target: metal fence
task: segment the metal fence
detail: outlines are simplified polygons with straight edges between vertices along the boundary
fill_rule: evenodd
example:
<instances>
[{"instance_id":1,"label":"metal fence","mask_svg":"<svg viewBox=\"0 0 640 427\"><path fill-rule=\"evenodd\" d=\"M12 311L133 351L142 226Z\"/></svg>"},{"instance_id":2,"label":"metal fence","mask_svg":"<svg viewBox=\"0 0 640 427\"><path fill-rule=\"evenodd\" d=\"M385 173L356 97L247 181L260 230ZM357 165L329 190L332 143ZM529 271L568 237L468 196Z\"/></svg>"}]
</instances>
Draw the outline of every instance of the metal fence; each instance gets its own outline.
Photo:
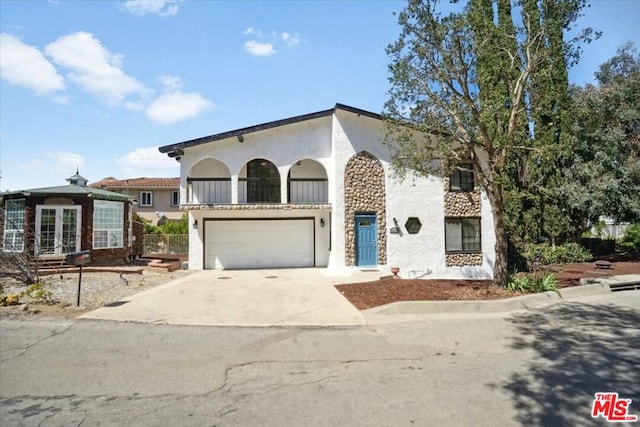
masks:
<instances>
[{"instance_id":1,"label":"metal fence","mask_svg":"<svg viewBox=\"0 0 640 427\"><path fill-rule=\"evenodd\" d=\"M176 234L172 235L156 234L143 234L143 254L163 254L180 255L188 253L188 234Z\"/></svg>"}]
</instances>

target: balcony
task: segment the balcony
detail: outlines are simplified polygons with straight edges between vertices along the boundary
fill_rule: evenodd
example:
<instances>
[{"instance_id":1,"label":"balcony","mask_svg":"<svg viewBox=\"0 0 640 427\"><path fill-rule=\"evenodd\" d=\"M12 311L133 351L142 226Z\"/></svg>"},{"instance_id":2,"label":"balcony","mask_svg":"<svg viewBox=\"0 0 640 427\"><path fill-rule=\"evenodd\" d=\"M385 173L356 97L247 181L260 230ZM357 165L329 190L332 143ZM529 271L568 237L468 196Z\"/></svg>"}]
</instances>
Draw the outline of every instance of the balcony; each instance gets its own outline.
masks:
<instances>
[{"instance_id":1,"label":"balcony","mask_svg":"<svg viewBox=\"0 0 640 427\"><path fill-rule=\"evenodd\" d=\"M231 178L187 178L187 204L231 204Z\"/></svg>"},{"instance_id":2,"label":"balcony","mask_svg":"<svg viewBox=\"0 0 640 427\"><path fill-rule=\"evenodd\" d=\"M231 178L187 178L187 204L231 204ZM238 204L281 204L279 182L274 182L267 180L238 178ZM321 204L328 203L328 179L289 179L288 184L288 200L290 204Z\"/></svg>"},{"instance_id":3,"label":"balcony","mask_svg":"<svg viewBox=\"0 0 640 427\"><path fill-rule=\"evenodd\" d=\"M237 175L232 177L227 166L217 159L208 158L197 163L190 171L191 177L187 178L186 200L182 204L193 206L189 209L212 209L235 209L234 205L268 206L269 209L294 205L301 209L305 205L328 205L328 181L325 169L319 162L311 159L302 159L294 163L284 175L270 160L257 158L245 163Z\"/></svg>"}]
</instances>

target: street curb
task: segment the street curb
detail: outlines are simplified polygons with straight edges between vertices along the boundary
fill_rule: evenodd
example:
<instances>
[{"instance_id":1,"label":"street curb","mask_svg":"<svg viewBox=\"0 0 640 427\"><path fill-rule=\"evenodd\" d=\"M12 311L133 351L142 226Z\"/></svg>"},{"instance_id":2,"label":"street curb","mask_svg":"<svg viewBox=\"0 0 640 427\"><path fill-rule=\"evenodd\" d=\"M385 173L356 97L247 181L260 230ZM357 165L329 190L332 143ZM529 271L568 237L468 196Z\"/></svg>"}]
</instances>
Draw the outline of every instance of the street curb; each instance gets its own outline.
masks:
<instances>
[{"instance_id":1,"label":"street curb","mask_svg":"<svg viewBox=\"0 0 640 427\"><path fill-rule=\"evenodd\" d=\"M415 301L397 302L361 311L366 315L406 315L448 313L500 313L551 305L581 297L608 293L611 292L607 283L598 283L562 289L558 292L551 291L499 300L457 301Z\"/></svg>"}]
</instances>

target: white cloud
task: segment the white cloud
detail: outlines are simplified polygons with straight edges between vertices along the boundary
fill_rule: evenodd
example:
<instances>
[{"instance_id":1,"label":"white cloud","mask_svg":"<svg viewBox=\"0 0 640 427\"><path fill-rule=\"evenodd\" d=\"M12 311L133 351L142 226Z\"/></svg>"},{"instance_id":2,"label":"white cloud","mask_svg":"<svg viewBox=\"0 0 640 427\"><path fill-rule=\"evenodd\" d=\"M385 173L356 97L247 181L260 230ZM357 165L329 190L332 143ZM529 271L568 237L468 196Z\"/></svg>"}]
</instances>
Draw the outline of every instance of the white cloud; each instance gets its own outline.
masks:
<instances>
[{"instance_id":1,"label":"white cloud","mask_svg":"<svg viewBox=\"0 0 640 427\"><path fill-rule=\"evenodd\" d=\"M146 110L146 114L149 119L154 122L164 124L171 124L190 119L198 116L204 111L212 107L214 105L198 93L185 93L177 91L165 94L156 99Z\"/></svg>"},{"instance_id":2,"label":"white cloud","mask_svg":"<svg viewBox=\"0 0 640 427\"><path fill-rule=\"evenodd\" d=\"M106 103L119 103L132 94L143 94L147 92L143 85L134 78L124 73L120 68L122 64L122 56L110 53L92 34L84 32L77 32L60 38L46 46L45 52L60 66L70 69L69 78L79 84L87 91L93 94Z\"/></svg>"},{"instance_id":3,"label":"white cloud","mask_svg":"<svg viewBox=\"0 0 640 427\"><path fill-rule=\"evenodd\" d=\"M146 147L137 149L116 160L121 169L121 174L117 175L121 179L140 177L174 177L179 176L179 163L165 154L159 152L157 147Z\"/></svg>"},{"instance_id":4,"label":"white cloud","mask_svg":"<svg viewBox=\"0 0 640 427\"><path fill-rule=\"evenodd\" d=\"M257 30L252 27L248 27L243 33L243 34L248 35L252 35L257 37L260 38L262 37L262 32L259 30Z\"/></svg>"},{"instance_id":5,"label":"white cloud","mask_svg":"<svg viewBox=\"0 0 640 427\"><path fill-rule=\"evenodd\" d=\"M166 90L171 91L175 91L181 88L182 86L182 80L179 78L181 77L166 75L160 77L160 80Z\"/></svg>"},{"instance_id":6,"label":"white cloud","mask_svg":"<svg viewBox=\"0 0 640 427\"><path fill-rule=\"evenodd\" d=\"M84 157L78 154L64 151L45 151L38 157L33 158L27 163L20 164L18 168L36 174L45 172L50 175L57 175L61 179L50 178L46 180L52 184L49 186L65 185L65 179L73 175L78 169L82 171L86 165L86 161Z\"/></svg>"},{"instance_id":7,"label":"white cloud","mask_svg":"<svg viewBox=\"0 0 640 427\"><path fill-rule=\"evenodd\" d=\"M244 47L245 51L255 56L270 56L276 54L276 45L291 47L300 43L300 39L298 35L294 35L288 32L284 32L280 33L276 31L271 31L264 34L261 29L256 29L252 27L248 27L243 33L244 35L251 36L252 40L245 41Z\"/></svg>"},{"instance_id":8,"label":"white cloud","mask_svg":"<svg viewBox=\"0 0 640 427\"><path fill-rule=\"evenodd\" d=\"M3 32L0 36L0 73L1 77L13 85L24 87L41 94L64 90L65 86L63 77L58 74L55 68L43 55L37 48L25 44L15 36Z\"/></svg>"},{"instance_id":9,"label":"white cloud","mask_svg":"<svg viewBox=\"0 0 640 427\"><path fill-rule=\"evenodd\" d=\"M282 40L289 46L293 46L298 45L300 41L298 37L290 34L286 32L283 32L281 36Z\"/></svg>"},{"instance_id":10,"label":"white cloud","mask_svg":"<svg viewBox=\"0 0 640 427\"><path fill-rule=\"evenodd\" d=\"M270 56L276 53L276 51L271 43L261 43L255 40L250 40L244 43L244 47L245 51L255 56Z\"/></svg>"},{"instance_id":11,"label":"white cloud","mask_svg":"<svg viewBox=\"0 0 640 427\"><path fill-rule=\"evenodd\" d=\"M130 14L141 16L148 14L155 14L159 16L169 16L176 15L180 7L184 0L128 0L124 2L123 6Z\"/></svg>"}]
</instances>

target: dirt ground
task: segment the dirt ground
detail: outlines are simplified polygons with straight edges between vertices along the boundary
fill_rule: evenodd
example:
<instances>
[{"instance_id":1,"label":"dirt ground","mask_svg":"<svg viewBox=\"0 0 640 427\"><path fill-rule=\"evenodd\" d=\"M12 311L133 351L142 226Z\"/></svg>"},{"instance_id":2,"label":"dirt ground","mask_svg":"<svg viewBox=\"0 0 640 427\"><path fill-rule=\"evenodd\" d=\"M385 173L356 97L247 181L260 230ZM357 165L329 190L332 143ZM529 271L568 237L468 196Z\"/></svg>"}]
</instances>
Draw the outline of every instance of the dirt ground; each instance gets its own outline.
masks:
<instances>
[{"instance_id":1,"label":"dirt ground","mask_svg":"<svg viewBox=\"0 0 640 427\"><path fill-rule=\"evenodd\" d=\"M178 270L170 272L160 268L145 267L143 268L123 268L122 273L114 272L96 272L84 273L81 278L80 295L80 305L77 307L78 273L71 273L63 270L56 274L41 277L41 281L44 285L44 289L51 292L50 302L46 302L41 299L21 295L19 304L0 308L0 316L23 318L30 315L72 318L79 316L88 311L122 300L128 296L165 283L193 272ZM6 278L0 280L5 295L10 294L22 294L28 286Z\"/></svg>"},{"instance_id":2,"label":"dirt ground","mask_svg":"<svg viewBox=\"0 0 640 427\"><path fill-rule=\"evenodd\" d=\"M0 307L0 316L18 318L34 316L74 318L86 312L123 299L128 296L175 279L191 272L187 271L168 272L147 267L141 274L97 273L85 273L82 278L81 297L81 305L76 307L78 273L65 273L45 278L46 288L52 292L51 303L46 304L36 299L25 296L21 297L19 305ZM337 285L336 287L357 309L366 309L398 301L441 300L483 300L508 298L520 295L494 286L490 280L438 280L416 279L388 279L369 282ZM577 286L582 277L604 277L612 275L640 274L640 261L614 263L611 270L597 270L593 263L581 263L547 267L557 276L560 287ZM22 292L27 288L23 285L0 280L5 294Z\"/></svg>"},{"instance_id":3,"label":"dirt ground","mask_svg":"<svg viewBox=\"0 0 640 427\"><path fill-rule=\"evenodd\" d=\"M510 298L522 294L506 291L505 289L494 286L490 280L440 280L418 279L387 279L370 282L339 285L335 287L357 308L361 310L375 307L399 301L460 300L484 300ZM547 270L556 275L559 287L579 286L581 278L592 277L604 277L613 275L640 274L640 261L613 263L611 270L603 270L595 269L595 263L578 263L547 267Z\"/></svg>"}]
</instances>

